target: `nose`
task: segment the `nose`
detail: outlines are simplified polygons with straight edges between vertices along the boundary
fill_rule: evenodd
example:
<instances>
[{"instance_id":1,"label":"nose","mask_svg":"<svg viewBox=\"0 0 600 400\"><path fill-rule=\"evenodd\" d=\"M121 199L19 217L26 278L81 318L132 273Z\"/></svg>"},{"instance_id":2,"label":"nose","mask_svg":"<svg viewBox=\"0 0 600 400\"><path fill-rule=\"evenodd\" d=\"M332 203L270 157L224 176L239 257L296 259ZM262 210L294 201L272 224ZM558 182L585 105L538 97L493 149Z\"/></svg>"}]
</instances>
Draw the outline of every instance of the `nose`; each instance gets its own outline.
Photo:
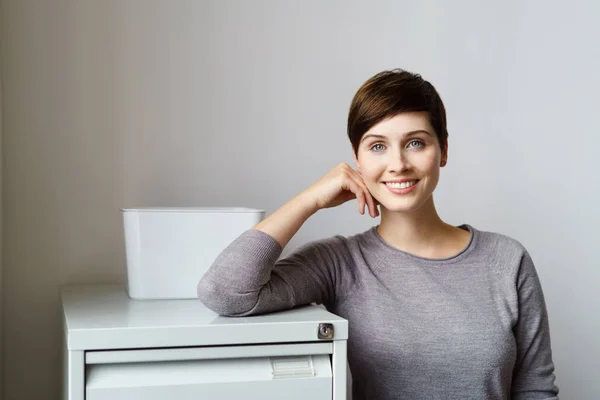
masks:
<instances>
[{"instance_id":1,"label":"nose","mask_svg":"<svg viewBox=\"0 0 600 400\"><path fill-rule=\"evenodd\" d=\"M388 161L388 172L393 173L399 174L409 170L410 166L409 162L406 156L401 149L398 149L393 151L389 152L390 158Z\"/></svg>"}]
</instances>

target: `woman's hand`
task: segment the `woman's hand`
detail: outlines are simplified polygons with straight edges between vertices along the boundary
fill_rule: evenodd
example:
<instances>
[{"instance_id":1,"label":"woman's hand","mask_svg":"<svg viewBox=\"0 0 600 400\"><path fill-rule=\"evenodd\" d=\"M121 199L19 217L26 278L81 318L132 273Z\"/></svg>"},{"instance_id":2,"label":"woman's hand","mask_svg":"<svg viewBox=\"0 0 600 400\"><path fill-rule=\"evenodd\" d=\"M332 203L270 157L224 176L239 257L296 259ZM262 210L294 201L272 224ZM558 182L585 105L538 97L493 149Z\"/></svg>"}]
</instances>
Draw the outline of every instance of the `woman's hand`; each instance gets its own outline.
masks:
<instances>
[{"instance_id":1,"label":"woman's hand","mask_svg":"<svg viewBox=\"0 0 600 400\"><path fill-rule=\"evenodd\" d=\"M367 206L369 210L369 214L374 218L379 216L376 200L372 197L363 180L361 175L346 163L341 163L304 191L304 194L313 200L317 209L329 208L338 206L350 200L354 199L358 199L358 207L361 214L365 214L365 207Z\"/></svg>"}]
</instances>

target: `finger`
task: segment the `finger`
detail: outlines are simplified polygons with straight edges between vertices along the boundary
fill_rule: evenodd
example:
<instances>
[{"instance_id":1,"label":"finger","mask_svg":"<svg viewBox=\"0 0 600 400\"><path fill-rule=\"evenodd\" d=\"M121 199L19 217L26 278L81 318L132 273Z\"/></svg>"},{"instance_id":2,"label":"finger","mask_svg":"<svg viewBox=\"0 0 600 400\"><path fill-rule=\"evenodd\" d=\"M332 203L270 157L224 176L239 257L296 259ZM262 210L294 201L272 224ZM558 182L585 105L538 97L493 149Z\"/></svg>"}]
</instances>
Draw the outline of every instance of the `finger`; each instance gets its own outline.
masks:
<instances>
[{"instance_id":1,"label":"finger","mask_svg":"<svg viewBox=\"0 0 600 400\"><path fill-rule=\"evenodd\" d=\"M379 215L378 214L378 210L373 197L367 189L366 192L366 201L367 201L370 212L369 214L374 218Z\"/></svg>"},{"instance_id":2,"label":"finger","mask_svg":"<svg viewBox=\"0 0 600 400\"><path fill-rule=\"evenodd\" d=\"M370 210L372 210L372 214L371 214L373 218L379 216L379 210L377 206L380 204L377 201L372 195L364 183L367 195L367 199L369 206Z\"/></svg>"},{"instance_id":3,"label":"finger","mask_svg":"<svg viewBox=\"0 0 600 400\"><path fill-rule=\"evenodd\" d=\"M364 192L360 187L359 185L355 185L356 188L354 192L357 198L359 205L358 204L360 214L364 215L365 213L365 209L367 205Z\"/></svg>"},{"instance_id":4,"label":"finger","mask_svg":"<svg viewBox=\"0 0 600 400\"><path fill-rule=\"evenodd\" d=\"M378 212L373 198L368 189L362 180L361 180L357 183L361 189L361 191L363 195L363 200L368 207L369 213L370 216L374 218L378 215Z\"/></svg>"},{"instance_id":5,"label":"finger","mask_svg":"<svg viewBox=\"0 0 600 400\"><path fill-rule=\"evenodd\" d=\"M356 174L353 177L356 183L360 186L364 193L365 201L368 206L369 210L369 215L374 218L378 216L379 212L376 203L376 201L371 194L363 180L361 175Z\"/></svg>"},{"instance_id":6,"label":"finger","mask_svg":"<svg viewBox=\"0 0 600 400\"><path fill-rule=\"evenodd\" d=\"M354 179L351 176L346 184L346 185L350 191L354 194L358 202L358 207L359 213L364 214L366 205L366 199L364 191L359 183Z\"/></svg>"}]
</instances>

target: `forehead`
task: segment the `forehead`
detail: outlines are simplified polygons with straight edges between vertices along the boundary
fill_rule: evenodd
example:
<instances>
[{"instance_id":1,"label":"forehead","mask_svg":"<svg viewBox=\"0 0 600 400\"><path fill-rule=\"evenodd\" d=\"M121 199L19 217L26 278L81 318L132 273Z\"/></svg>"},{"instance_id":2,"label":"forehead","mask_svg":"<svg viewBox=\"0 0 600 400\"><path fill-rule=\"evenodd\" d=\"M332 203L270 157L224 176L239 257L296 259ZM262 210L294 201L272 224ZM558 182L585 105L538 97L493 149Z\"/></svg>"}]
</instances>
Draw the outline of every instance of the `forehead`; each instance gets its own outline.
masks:
<instances>
[{"instance_id":1,"label":"forehead","mask_svg":"<svg viewBox=\"0 0 600 400\"><path fill-rule=\"evenodd\" d=\"M429 132L433 136L435 136L434 131L429 120L428 113L426 112L404 112L406 113L401 113L380 122L367 131L363 137L369 134L379 135L387 137L391 139L401 137L410 132L422 130Z\"/></svg>"}]
</instances>

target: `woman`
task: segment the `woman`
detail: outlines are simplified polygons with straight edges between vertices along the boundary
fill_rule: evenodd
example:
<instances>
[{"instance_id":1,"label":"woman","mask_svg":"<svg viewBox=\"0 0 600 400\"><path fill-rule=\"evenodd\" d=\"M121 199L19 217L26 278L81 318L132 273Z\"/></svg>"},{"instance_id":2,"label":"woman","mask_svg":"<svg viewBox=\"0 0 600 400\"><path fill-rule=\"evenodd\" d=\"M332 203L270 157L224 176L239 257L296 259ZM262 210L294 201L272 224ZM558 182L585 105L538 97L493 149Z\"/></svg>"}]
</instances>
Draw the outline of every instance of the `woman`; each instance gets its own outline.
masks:
<instances>
[{"instance_id":1,"label":"woman","mask_svg":"<svg viewBox=\"0 0 600 400\"><path fill-rule=\"evenodd\" d=\"M440 168L446 166L448 151L445 108L435 88L418 75L399 69L377 74L364 83L353 98L348 119L348 134L352 145L356 170L345 164L339 165L256 226L244 233L222 252L198 285L198 296L207 306L224 315L241 316L270 312L316 302L349 321L348 359L353 379L353 399L557 399L547 314L542 289L532 260L522 245L509 237L479 230L469 225L453 226L442 221L436 210L432 194L438 182ZM359 211L375 218L381 213L381 224L351 237L337 236L307 244L288 257L278 260L284 247L306 220L320 209L337 206L357 198Z\"/></svg>"}]
</instances>

